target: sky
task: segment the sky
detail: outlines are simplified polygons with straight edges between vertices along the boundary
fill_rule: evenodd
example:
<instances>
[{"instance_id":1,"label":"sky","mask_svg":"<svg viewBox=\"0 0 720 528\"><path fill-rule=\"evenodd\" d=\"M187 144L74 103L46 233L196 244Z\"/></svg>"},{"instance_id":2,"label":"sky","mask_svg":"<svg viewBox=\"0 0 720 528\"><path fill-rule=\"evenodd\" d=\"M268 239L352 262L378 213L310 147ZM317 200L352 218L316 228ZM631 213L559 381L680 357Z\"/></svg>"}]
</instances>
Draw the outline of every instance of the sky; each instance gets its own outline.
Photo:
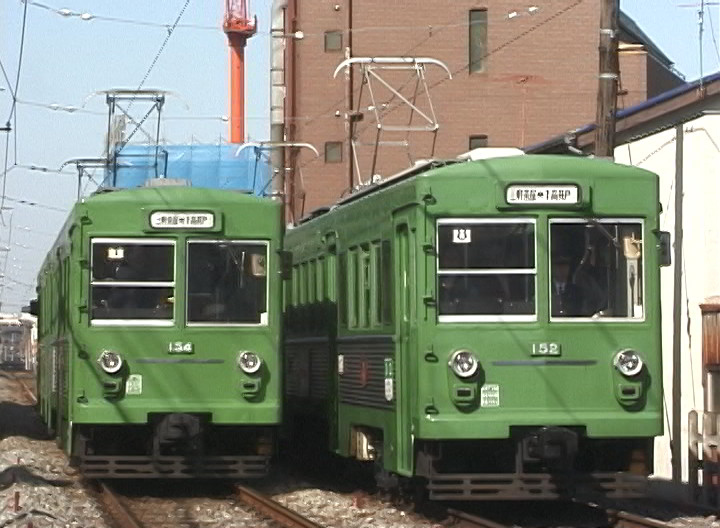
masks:
<instances>
[{"instance_id":1,"label":"sky","mask_svg":"<svg viewBox=\"0 0 720 528\"><path fill-rule=\"evenodd\" d=\"M13 129L9 137L0 131L0 176L6 166L10 169L2 183L5 195L0 226L0 293L0 312L16 311L34 297L34 282L40 265L77 196L77 174L74 169L67 168L61 173L27 169L29 165L57 170L66 160L79 157L96 157L102 154L108 122L104 97L95 93L112 88L138 88L147 74L143 87L169 90L160 136L170 143L215 143L227 140L228 88L228 54L226 38L221 29L225 1L219 0L189 0L178 25L159 54L162 45L187 0L40 0L28 2L24 41L21 34L25 3L21 0L0 0L0 58L13 90L0 74L0 126L4 125L11 111L21 46L24 42ZM689 81L700 76L698 29L699 0L692 0L621 0L621 8L651 37ZM251 0L251 8L258 18L258 31L246 48L247 78L246 130L250 138L257 140L269 139L269 19L272 0ZM703 75L720 70L720 4L711 0L706 4L703 45ZM532 5L542 6L552 0L518 0L518 9ZM145 111L139 104L135 111Z\"/></svg>"}]
</instances>

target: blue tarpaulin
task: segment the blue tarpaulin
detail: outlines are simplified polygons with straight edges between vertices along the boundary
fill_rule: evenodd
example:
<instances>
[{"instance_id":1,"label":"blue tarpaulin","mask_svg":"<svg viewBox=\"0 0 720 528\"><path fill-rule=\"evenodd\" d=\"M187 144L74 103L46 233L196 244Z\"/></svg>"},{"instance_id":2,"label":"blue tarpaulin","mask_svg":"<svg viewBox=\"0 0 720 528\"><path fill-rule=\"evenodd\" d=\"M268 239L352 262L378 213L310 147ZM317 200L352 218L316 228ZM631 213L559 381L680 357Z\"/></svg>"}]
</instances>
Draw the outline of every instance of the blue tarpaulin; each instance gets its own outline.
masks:
<instances>
[{"instance_id":1,"label":"blue tarpaulin","mask_svg":"<svg viewBox=\"0 0 720 528\"><path fill-rule=\"evenodd\" d=\"M240 151L239 145L126 145L115 157L115 162L109 167L103 182L102 187L129 188L144 186L149 179L162 178L188 180L193 187L247 191L260 196L268 195L271 191L270 178L271 171L266 153L260 154L255 148L246 148Z\"/></svg>"}]
</instances>

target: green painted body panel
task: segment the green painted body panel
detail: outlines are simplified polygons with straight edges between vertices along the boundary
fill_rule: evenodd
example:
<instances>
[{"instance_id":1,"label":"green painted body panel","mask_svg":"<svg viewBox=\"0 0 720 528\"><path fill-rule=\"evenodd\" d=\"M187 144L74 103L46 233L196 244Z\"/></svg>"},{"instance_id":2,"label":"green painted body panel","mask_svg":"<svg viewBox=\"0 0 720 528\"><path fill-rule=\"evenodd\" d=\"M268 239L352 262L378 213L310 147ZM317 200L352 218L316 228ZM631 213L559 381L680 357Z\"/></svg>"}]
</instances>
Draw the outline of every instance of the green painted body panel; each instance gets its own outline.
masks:
<instances>
[{"instance_id":1,"label":"green painted body panel","mask_svg":"<svg viewBox=\"0 0 720 528\"><path fill-rule=\"evenodd\" d=\"M362 405L340 404L337 397L338 378L359 375L348 371L338 374L338 353L330 325L315 329L293 324L293 317L287 317L288 337L330 337L328 353L330 394L318 408L328 416L330 443L340 455L350 455L350 427L360 425L382 430L385 448L384 467L405 476L414 474L414 443L419 440L507 438L513 426L585 426L588 438L654 437L663 433L659 271L657 239L659 208L657 176L644 170L597 160L552 156L526 156L460 163L420 170L364 191L288 231L285 242L296 268L314 259L335 254L342 258L350 249L379 240L392 241L393 323L352 327L339 312L344 309L343 300L328 296L324 301L333 307L338 339L389 334L394 342L394 409L381 411ZM536 320L529 322L439 323L437 314L436 221L441 218L532 218L536 223ZM631 321L549 321L549 218L640 218L644 224L644 319ZM580 204L565 206L526 205L510 206L504 200L508 184L576 184L580 190ZM482 370L476 381L462 381L447 368L451 352L465 347L477 354ZM451 396L457 386L479 392L488 384L499 385L500 406L482 408L478 402L458 406ZM646 371L631 383L612 366L613 357L623 347L637 350L645 361ZM533 364L532 343L557 342L562 348L561 364ZM292 297L302 286L286 285L286 309L299 318L314 305ZM617 396L626 386L634 386L641 396L634 405L621 404ZM293 399L286 412L290 416L304 407L304 400ZM339 289L343 278L334 274L324 279ZM402 257L401 236L407 238L407 257ZM401 265L408 267L405 280L397 272ZM305 277L294 273L295 283ZM327 243L329 233L333 238L332 248Z\"/></svg>"},{"instance_id":2,"label":"green painted body panel","mask_svg":"<svg viewBox=\"0 0 720 528\"><path fill-rule=\"evenodd\" d=\"M189 412L211 414L213 425L278 425L281 419L281 387L279 346L281 341L281 287L278 252L281 248L280 204L238 192L178 187L154 187L107 192L94 195L75 206L39 274L39 387L41 412L47 424L61 428L66 450L70 449L70 424L145 424L149 413ZM90 263L90 239L98 237L173 239L175 243L175 271L174 320L171 326L93 326L89 321ZM187 326L185 319L186 278L185 269L187 240L255 240L268 242L268 305L267 324L255 326ZM205 232L195 229L151 229L148 216L154 211L209 211L215 214L215 227ZM119 397L105 397L103 383L127 380L128 375L142 375L141 394L123 394ZM127 365L127 371L114 375L103 373L96 361L102 350L112 350L121 354ZM244 374L235 364L240 350L254 350L264 361L261 371L254 375ZM193 343L192 354L169 354L169 343L181 341ZM251 398L243 397L243 385L250 378L260 381L260 390ZM63 350L58 349L58 343L66 343Z\"/></svg>"}]
</instances>

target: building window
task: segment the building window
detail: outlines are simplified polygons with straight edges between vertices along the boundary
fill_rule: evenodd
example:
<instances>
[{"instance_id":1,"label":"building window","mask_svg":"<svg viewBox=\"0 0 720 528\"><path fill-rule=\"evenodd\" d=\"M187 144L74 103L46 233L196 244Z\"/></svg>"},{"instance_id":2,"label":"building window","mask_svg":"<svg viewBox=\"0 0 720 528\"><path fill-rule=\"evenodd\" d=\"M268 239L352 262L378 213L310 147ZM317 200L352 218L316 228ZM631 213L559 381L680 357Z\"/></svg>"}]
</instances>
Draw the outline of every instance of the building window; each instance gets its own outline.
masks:
<instances>
[{"instance_id":1,"label":"building window","mask_svg":"<svg viewBox=\"0 0 720 528\"><path fill-rule=\"evenodd\" d=\"M341 163L343 160L343 142L325 142L325 163Z\"/></svg>"},{"instance_id":2,"label":"building window","mask_svg":"<svg viewBox=\"0 0 720 528\"><path fill-rule=\"evenodd\" d=\"M488 147L488 136L484 134L478 135L471 135L469 139L469 149L472 150L478 148Z\"/></svg>"},{"instance_id":3,"label":"building window","mask_svg":"<svg viewBox=\"0 0 720 528\"><path fill-rule=\"evenodd\" d=\"M343 36L342 31L327 31L324 35L324 51L327 52L341 51L343 47Z\"/></svg>"},{"instance_id":4,"label":"building window","mask_svg":"<svg viewBox=\"0 0 720 528\"><path fill-rule=\"evenodd\" d=\"M469 11L469 73L475 73L484 72L486 67L486 61L488 45L487 20L487 9L477 9Z\"/></svg>"}]
</instances>

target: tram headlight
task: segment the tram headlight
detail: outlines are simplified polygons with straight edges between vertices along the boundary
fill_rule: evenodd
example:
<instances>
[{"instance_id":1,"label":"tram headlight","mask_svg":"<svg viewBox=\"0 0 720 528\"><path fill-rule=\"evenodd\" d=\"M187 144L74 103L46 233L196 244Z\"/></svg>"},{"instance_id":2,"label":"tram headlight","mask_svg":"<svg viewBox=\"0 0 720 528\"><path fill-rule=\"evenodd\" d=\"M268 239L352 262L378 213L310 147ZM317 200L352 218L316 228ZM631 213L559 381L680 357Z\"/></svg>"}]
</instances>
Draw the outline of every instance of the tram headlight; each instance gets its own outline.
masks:
<instances>
[{"instance_id":1,"label":"tram headlight","mask_svg":"<svg viewBox=\"0 0 720 528\"><path fill-rule=\"evenodd\" d=\"M448 365L457 376L461 378L469 378L476 374L479 367L479 363L471 351L463 349L457 350L451 355Z\"/></svg>"},{"instance_id":2,"label":"tram headlight","mask_svg":"<svg viewBox=\"0 0 720 528\"><path fill-rule=\"evenodd\" d=\"M123 361L121 355L113 351L108 350L104 350L97 359L98 363L104 372L111 374L117 373L121 369L123 365Z\"/></svg>"},{"instance_id":3,"label":"tram headlight","mask_svg":"<svg viewBox=\"0 0 720 528\"><path fill-rule=\"evenodd\" d=\"M618 352L615 356L613 362L614 367L622 374L629 377L635 376L640 373L643 368L644 364L640 356L633 350L629 349L625 349Z\"/></svg>"},{"instance_id":4,"label":"tram headlight","mask_svg":"<svg viewBox=\"0 0 720 528\"><path fill-rule=\"evenodd\" d=\"M238 354L237 364L245 373L250 374L256 373L260 369L262 365L262 360L256 353L249 351L243 351Z\"/></svg>"}]
</instances>

